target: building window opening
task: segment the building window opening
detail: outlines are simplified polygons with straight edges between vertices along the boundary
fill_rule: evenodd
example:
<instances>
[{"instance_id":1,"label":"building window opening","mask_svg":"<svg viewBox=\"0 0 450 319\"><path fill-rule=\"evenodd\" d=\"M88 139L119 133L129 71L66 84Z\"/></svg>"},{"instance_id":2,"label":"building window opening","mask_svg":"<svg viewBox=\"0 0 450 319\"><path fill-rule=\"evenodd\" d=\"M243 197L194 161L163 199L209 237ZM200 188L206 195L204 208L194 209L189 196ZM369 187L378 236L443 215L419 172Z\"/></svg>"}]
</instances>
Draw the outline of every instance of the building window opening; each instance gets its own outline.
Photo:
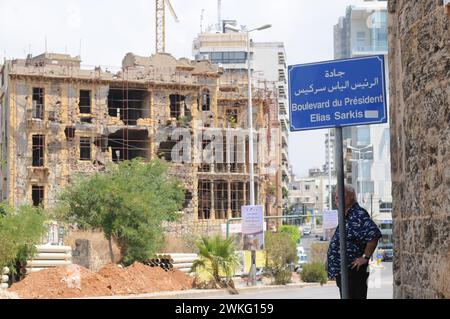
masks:
<instances>
[{"instance_id":1,"label":"building window opening","mask_svg":"<svg viewBox=\"0 0 450 319\"><path fill-rule=\"evenodd\" d=\"M201 97L201 108L203 112L207 111L207 112L211 111L211 97L209 89L203 89Z\"/></svg>"},{"instance_id":2,"label":"building window opening","mask_svg":"<svg viewBox=\"0 0 450 319\"><path fill-rule=\"evenodd\" d=\"M218 173L226 173L228 170L228 166L229 162L227 159L227 146L228 148L227 141L227 137L223 136L222 140L222 144L220 148L217 144L214 150L214 155L215 171ZM221 151L222 155L221 157L219 151Z\"/></svg>"},{"instance_id":3,"label":"building window opening","mask_svg":"<svg viewBox=\"0 0 450 319\"><path fill-rule=\"evenodd\" d=\"M170 117L179 120L182 115L181 113L185 108L185 96L174 94L175 95L170 95Z\"/></svg>"},{"instance_id":4,"label":"building window opening","mask_svg":"<svg viewBox=\"0 0 450 319\"><path fill-rule=\"evenodd\" d=\"M79 110L81 114L91 114L91 91L87 90L80 90Z\"/></svg>"},{"instance_id":5,"label":"building window opening","mask_svg":"<svg viewBox=\"0 0 450 319\"><path fill-rule=\"evenodd\" d=\"M226 120L229 126L235 128L238 123L238 116L239 112L238 109L227 109L226 112Z\"/></svg>"},{"instance_id":6,"label":"building window opening","mask_svg":"<svg viewBox=\"0 0 450 319\"><path fill-rule=\"evenodd\" d=\"M186 191L185 196L185 200L183 204L183 209L187 209L191 205L193 197L192 192L188 191Z\"/></svg>"},{"instance_id":7,"label":"building window opening","mask_svg":"<svg viewBox=\"0 0 450 319\"><path fill-rule=\"evenodd\" d=\"M142 158L147 160L151 160L150 138L149 140L148 130L120 130L115 133L108 135L108 148L110 148L112 152L112 158L113 162L119 162L131 160L138 158Z\"/></svg>"},{"instance_id":8,"label":"building window opening","mask_svg":"<svg viewBox=\"0 0 450 319\"><path fill-rule=\"evenodd\" d=\"M137 125L137 119L150 118L150 94L145 90L136 90L110 89L108 97L108 110L109 116L118 118L127 125Z\"/></svg>"},{"instance_id":9,"label":"building window opening","mask_svg":"<svg viewBox=\"0 0 450 319\"><path fill-rule=\"evenodd\" d=\"M44 118L44 89L42 88L33 88L32 101L32 118L35 119L39 119L43 120Z\"/></svg>"},{"instance_id":10,"label":"building window opening","mask_svg":"<svg viewBox=\"0 0 450 319\"><path fill-rule=\"evenodd\" d=\"M233 182L231 185L231 204L232 216L233 218L237 218L241 217L241 207L245 205L244 196L244 183L242 182Z\"/></svg>"},{"instance_id":11,"label":"building window opening","mask_svg":"<svg viewBox=\"0 0 450 319\"><path fill-rule=\"evenodd\" d=\"M90 161L91 159L91 138L87 137L80 137L80 160L85 161Z\"/></svg>"},{"instance_id":12,"label":"building window opening","mask_svg":"<svg viewBox=\"0 0 450 319\"><path fill-rule=\"evenodd\" d=\"M37 206L35 207L42 205L44 200L44 186L40 186L34 185L32 187L32 198L33 206Z\"/></svg>"},{"instance_id":13,"label":"building window opening","mask_svg":"<svg viewBox=\"0 0 450 319\"><path fill-rule=\"evenodd\" d=\"M211 218L211 181L199 180L198 187L198 219L201 220L207 220Z\"/></svg>"},{"instance_id":14,"label":"building window opening","mask_svg":"<svg viewBox=\"0 0 450 319\"><path fill-rule=\"evenodd\" d=\"M215 181L214 192L214 200L215 218L218 220L223 220L227 219L228 201L228 185L226 181Z\"/></svg>"},{"instance_id":15,"label":"building window opening","mask_svg":"<svg viewBox=\"0 0 450 319\"><path fill-rule=\"evenodd\" d=\"M212 140L208 140L204 139L203 141L202 139L202 147L201 160L201 164L199 167L199 172L209 172L211 171L211 167L210 163L212 162L212 157L213 155L206 151L207 147L209 147L211 143L212 145Z\"/></svg>"},{"instance_id":16,"label":"building window opening","mask_svg":"<svg viewBox=\"0 0 450 319\"><path fill-rule=\"evenodd\" d=\"M161 142L159 147L158 150L158 157L168 162L171 162L172 160L172 151L175 146L176 146L177 142L176 141L166 140L168 141Z\"/></svg>"},{"instance_id":17,"label":"building window opening","mask_svg":"<svg viewBox=\"0 0 450 319\"><path fill-rule=\"evenodd\" d=\"M202 52L201 55L208 56L210 60L213 64L242 64L246 63L247 59L247 53L243 51L238 51L236 52Z\"/></svg>"},{"instance_id":18,"label":"building window opening","mask_svg":"<svg viewBox=\"0 0 450 319\"><path fill-rule=\"evenodd\" d=\"M66 127L65 130L65 135L67 140L73 140L75 137L76 128L74 127Z\"/></svg>"},{"instance_id":19,"label":"building window opening","mask_svg":"<svg viewBox=\"0 0 450 319\"><path fill-rule=\"evenodd\" d=\"M44 135L33 135L32 140L32 166L35 167L43 167L44 165L44 149L45 139Z\"/></svg>"},{"instance_id":20,"label":"building window opening","mask_svg":"<svg viewBox=\"0 0 450 319\"><path fill-rule=\"evenodd\" d=\"M244 158L246 154L245 147L245 142L243 138L239 138L238 136L234 136L232 141L230 145L229 144L230 154L230 169L231 173L243 173L245 167Z\"/></svg>"}]
</instances>

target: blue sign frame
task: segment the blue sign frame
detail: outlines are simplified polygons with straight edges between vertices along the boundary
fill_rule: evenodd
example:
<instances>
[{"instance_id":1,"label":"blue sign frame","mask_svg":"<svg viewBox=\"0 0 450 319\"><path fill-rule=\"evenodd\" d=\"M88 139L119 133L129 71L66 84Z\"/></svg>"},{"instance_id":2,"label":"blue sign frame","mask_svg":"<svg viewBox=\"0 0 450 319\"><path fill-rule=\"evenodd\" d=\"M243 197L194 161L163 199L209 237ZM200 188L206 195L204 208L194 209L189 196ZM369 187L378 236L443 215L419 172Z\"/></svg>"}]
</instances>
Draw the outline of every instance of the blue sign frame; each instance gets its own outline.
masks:
<instances>
[{"instance_id":1,"label":"blue sign frame","mask_svg":"<svg viewBox=\"0 0 450 319\"><path fill-rule=\"evenodd\" d=\"M385 55L370 56L289 66L288 71L289 76L290 120L291 132L351 126L388 123L388 116L385 65Z\"/></svg>"}]
</instances>

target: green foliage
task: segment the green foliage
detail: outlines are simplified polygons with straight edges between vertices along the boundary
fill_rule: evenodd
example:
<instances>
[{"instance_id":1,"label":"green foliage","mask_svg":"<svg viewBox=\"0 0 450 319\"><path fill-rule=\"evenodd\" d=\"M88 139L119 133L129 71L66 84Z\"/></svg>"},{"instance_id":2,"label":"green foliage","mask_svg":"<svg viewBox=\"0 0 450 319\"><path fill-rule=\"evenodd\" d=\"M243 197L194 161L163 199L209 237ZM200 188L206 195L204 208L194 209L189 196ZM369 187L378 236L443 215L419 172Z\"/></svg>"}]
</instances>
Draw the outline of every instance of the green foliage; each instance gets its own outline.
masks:
<instances>
[{"instance_id":1,"label":"green foliage","mask_svg":"<svg viewBox=\"0 0 450 319\"><path fill-rule=\"evenodd\" d=\"M266 187L266 194L269 196L275 196L276 194L277 189L275 185L273 183L269 183Z\"/></svg>"},{"instance_id":2,"label":"green foliage","mask_svg":"<svg viewBox=\"0 0 450 319\"><path fill-rule=\"evenodd\" d=\"M290 268L290 263L297 263L296 245L291 238L289 234L285 233L266 233L265 239L266 255L267 260L266 263L268 272L273 276L275 285L284 285L290 282L292 274Z\"/></svg>"},{"instance_id":3,"label":"green foliage","mask_svg":"<svg viewBox=\"0 0 450 319\"><path fill-rule=\"evenodd\" d=\"M288 199L289 197L289 190L287 188L283 187L282 190L282 195L283 199Z\"/></svg>"},{"instance_id":4,"label":"green foliage","mask_svg":"<svg viewBox=\"0 0 450 319\"><path fill-rule=\"evenodd\" d=\"M5 204L0 204L0 267L8 266L14 272L16 262L22 262L27 260L34 252L34 245L39 243L46 230L44 223L46 219L44 215L43 210L39 207L21 206L16 209L12 208Z\"/></svg>"},{"instance_id":5,"label":"green foliage","mask_svg":"<svg viewBox=\"0 0 450 319\"><path fill-rule=\"evenodd\" d=\"M120 246L123 258L122 262L127 265L131 264L136 261L143 261L149 258L161 247L163 240L162 222L167 221L174 221L178 219L184 198L184 191L179 181L167 175L168 165L159 159L146 164L141 158L135 160L123 162L117 165L113 164L108 166L105 172L98 173L90 177L80 177L60 194L60 201L57 210L68 222L75 223L82 229L102 229L106 238L110 239L115 238Z\"/></svg>"},{"instance_id":6,"label":"green foliage","mask_svg":"<svg viewBox=\"0 0 450 319\"><path fill-rule=\"evenodd\" d=\"M321 216L317 216L316 219L316 223L319 227L320 226L323 224L323 217Z\"/></svg>"},{"instance_id":7,"label":"green foliage","mask_svg":"<svg viewBox=\"0 0 450 319\"><path fill-rule=\"evenodd\" d=\"M178 123L180 127L185 127L185 128L189 127L191 122L192 122L192 116L183 116L178 119Z\"/></svg>"},{"instance_id":8,"label":"green foliage","mask_svg":"<svg viewBox=\"0 0 450 319\"><path fill-rule=\"evenodd\" d=\"M196 244L198 250L199 258L194 262L192 267L193 271L200 271L205 270L219 286L223 286L221 278L223 274L226 278L225 284L230 283L232 278L239 263L238 257L235 252L234 238L222 239L219 235L211 238L203 237Z\"/></svg>"},{"instance_id":9,"label":"green foliage","mask_svg":"<svg viewBox=\"0 0 450 319\"><path fill-rule=\"evenodd\" d=\"M319 262L313 262L315 263L311 263L303 265L302 269L301 276L303 282L312 283L319 283L322 285L327 283L327 273L325 267L325 265Z\"/></svg>"},{"instance_id":10,"label":"green foliage","mask_svg":"<svg viewBox=\"0 0 450 319\"><path fill-rule=\"evenodd\" d=\"M327 262L327 253L329 245L328 243L323 243L317 242L312 244L311 243L310 252L310 261L312 262L316 262L321 263L325 265Z\"/></svg>"},{"instance_id":11,"label":"green foliage","mask_svg":"<svg viewBox=\"0 0 450 319\"><path fill-rule=\"evenodd\" d=\"M301 236L300 231L298 227L293 225L282 225L280 228L280 232L288 234L292 240L295 244L299 243Z\"/></svg>"}]
</instances>

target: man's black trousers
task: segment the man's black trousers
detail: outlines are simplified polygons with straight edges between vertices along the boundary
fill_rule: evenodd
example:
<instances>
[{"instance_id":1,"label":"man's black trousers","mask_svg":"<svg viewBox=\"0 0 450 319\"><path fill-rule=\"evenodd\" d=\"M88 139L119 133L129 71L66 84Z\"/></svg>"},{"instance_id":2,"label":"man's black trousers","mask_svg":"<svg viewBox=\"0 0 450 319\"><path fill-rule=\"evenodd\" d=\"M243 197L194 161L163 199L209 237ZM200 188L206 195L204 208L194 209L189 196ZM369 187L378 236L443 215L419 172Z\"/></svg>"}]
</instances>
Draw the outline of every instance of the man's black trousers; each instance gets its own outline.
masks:
<instances>
[{"instance_id":1,"label":"man's black trousers","mask_svg":"<svg viewBox=\"0 0 450 319\"><path fill-rule=\"evenodd\" d=\"M367 271L368 265L363 265L365 266L361 266L359 270L353 269L349 269L348 273L349 275L349 299L367 299L367 295L368 287L367 282L369 275ZM342 300L342 293L341 276L339 275L336 279L337 286L339 287L340 294Z\"/></svg>"}]
</instances>

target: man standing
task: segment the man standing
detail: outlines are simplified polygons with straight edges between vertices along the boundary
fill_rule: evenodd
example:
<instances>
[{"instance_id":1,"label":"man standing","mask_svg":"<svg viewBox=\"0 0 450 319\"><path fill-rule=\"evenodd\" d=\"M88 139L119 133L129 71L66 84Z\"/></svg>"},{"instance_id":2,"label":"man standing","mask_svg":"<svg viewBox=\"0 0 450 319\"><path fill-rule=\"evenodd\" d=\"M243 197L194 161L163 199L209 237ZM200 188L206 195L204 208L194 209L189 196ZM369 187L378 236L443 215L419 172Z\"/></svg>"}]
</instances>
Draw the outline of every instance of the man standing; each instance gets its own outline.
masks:
<instances>
[{"instance_id":1,"label":"man standing","mask_svg":"<svg viewBox=\"0 0 450 319\"><path fill-rule=\"evenodd\" d=\"M366 210L359 206L356 199L356 194L353 186L345 185L345 207L344 209L345 215L347 243L346 252L349 263L348 277L349 299L367 299L367 289L368 291L367 281L369 276L368 267L369 261L377 246L379 240L382 236L381 232ZM328 251L328 278L335 279L342 298L340 251L339 226L335 232L330 244ZM337 191L334 198L338 204Z\"/></svg>"}]
</instances>

